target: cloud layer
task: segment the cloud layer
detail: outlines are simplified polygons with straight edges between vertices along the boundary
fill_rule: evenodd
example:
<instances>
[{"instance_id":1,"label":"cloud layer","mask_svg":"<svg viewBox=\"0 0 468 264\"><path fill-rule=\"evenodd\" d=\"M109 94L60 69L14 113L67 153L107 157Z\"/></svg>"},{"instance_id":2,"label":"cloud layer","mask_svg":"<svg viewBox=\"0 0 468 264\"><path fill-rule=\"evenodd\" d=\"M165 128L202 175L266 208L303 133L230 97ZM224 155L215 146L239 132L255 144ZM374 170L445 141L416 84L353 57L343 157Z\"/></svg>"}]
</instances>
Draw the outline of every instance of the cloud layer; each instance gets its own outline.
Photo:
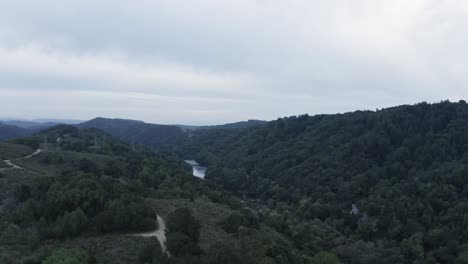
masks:
<instances>
[{"instance_id":1,"label":"cloud layer","mask_svg":"<svg viewBox=\"0 0 468 264\"><path fill-rule=\"evenodd\" d=\"M213 0L187 1L87 1L20 1L0 2L0 110L3 116L30 118L44 117L85 119L100 116L132 118L159 123L209 124L243 120L249 118L269 119L294 114L334 113L359 109L372 109L399 104L448 99L456 100L468 97L468 52L465 47L468 43L468 2L460 0L392 0L270 1L256 0L217 1Z\"/></svg>"}]
</instances>

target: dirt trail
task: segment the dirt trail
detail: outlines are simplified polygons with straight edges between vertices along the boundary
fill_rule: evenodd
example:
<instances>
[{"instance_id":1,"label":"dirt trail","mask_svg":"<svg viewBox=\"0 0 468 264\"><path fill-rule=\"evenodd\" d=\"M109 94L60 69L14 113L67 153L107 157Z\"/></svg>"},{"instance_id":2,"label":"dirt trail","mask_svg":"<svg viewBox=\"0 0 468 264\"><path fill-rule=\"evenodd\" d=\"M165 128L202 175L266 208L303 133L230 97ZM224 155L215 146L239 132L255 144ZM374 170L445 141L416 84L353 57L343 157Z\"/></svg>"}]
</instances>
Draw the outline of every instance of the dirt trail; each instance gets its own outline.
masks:
<instances>
[{"instance_id":1,"label":"dirt trail","mask_svg":"<svg viewBox=\"0 0 468 264\"><path fill-rule=\"evenodd\" d=\"M42 150L41 149L37 149L35 152L29 155L24 157L23 159L28 159L42 152Z\"/></svg>"},{"instance_id":2,"label":"dirt trail","mask_svg":"<svg viewBox=\"0 0 468 264\"><path fill-rule=\"evenodd\" d=\"M166 247L166 235L165 230L166 232L166 226L164 221L158 214L157 217L158 229L155 230L150 232L141 233L137 234L138 236L147 237L156 237L158 240L161 246L162 252L165 253L169 254Z\"/></svg>"},{"instance_id":3,"label":"dirt trail","mask_svg":"<svg viewBox=\"0 0 468 264\"><path fill-rule=\"evenodd\" d=\"M10 161L12 160L4 160L4 162L12 168L17 169L25 169L21 167L20 166L16 165L15 164Z\"/></svg>"},{"instance_id":4,"label":"dirt trail","mask_svg":"<svg viewBox=\"0 0 468 264\"><path fill-rule=\"evenodd\" d=\"M17 169L26 169L22 167L15 164L10 160L4 160L3 162L9 166L10 168ZM22 158L19 159L27 159L28 159L42 152L42 150L41 149L37 149L35 152ZM8 168L3 168L3 170L7 169ZM16 159L16 160L20 160L18 159Z\"/></svg>"}]
</instances>

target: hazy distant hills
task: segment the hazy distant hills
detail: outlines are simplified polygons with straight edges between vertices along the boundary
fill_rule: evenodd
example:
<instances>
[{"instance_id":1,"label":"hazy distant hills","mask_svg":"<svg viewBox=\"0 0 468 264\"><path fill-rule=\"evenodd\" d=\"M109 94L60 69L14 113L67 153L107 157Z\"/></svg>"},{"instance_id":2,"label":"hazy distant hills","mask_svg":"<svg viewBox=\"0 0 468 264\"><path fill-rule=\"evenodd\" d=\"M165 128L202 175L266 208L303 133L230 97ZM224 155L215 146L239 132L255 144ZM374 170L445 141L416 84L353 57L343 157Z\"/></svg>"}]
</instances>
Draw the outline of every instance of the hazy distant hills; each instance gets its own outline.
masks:
<instances>
[{"instance_id":1,"label":"hazy distant hills","mask_svg":"<svg viewBox=\"0 0 468 264\"><path fill-rule=\"evenodd\" d=\"M76 124L81 121L75 120L69 120L47 119L23 120L6 119L8 120L0 120L0 141L2 141L20 137L30 136L44 129L60 124Z\"/></svg>"},{"instance_id":2,"label":"hazy distant hills","mask_svg":"<svg viewBox=\"0 0 468 264\"><path fill-rule=\"evenodd\" d=\"M76 125L81 128L96 128L104 131L109 134L126 142L143 145L148 148L155 151L165 151L169 150L174 146L187 139L186 135L182 129L176 126L170 125L162 125L146 123L141 121L122 119L95 118L89 121Z\"/></svg>"},{"instance_id":3,"label":"hazy distant hills","mask_svg":"<svg viewBox=\"0 0 468 264\"><path fill-rule=\"evenodd\" d=\"M0 124L1 123L8 125L16 126L22 128L40 128L49 127L60 124L70 124L70 125L82 123L83 121L78 120L50 119L35 119L31 120L13 119L3 119L5 120L0 120Z\"/></svg>"},{"instance_id":4,"label":"hazy distant hills","mask_svg":"<svg viewBox=\"0 0 468 264\"><path fill-rule=\"evenodd\" d=\"M268 123L265 121L255 120L251 120L221 125L205 126L177 125L165 125L146 123L142 121L125 119L113 119L99 117L79 124L77 120L53 120L49 119L33 120L10 120L0 121L0 141L5 140L32 135L44 129L60 124L71 124L81 128L96 128L104 131L112 136L132 144L142 145L151 150L156 151L170 151L179 146L188 142L193 134L197 131L213 129L220 130L229 130L247 128L262 125Z\"/></svg>"},{"instance_id":5,"label":"hazy distant hills","mask_svg":"<svg viewBox=\"0 0 468 264\"><path fill-rule=\"evenodd\" d=\"M78 127L90 127L100 129L113 136L127 142L143 145L148 148L155 151L168 151L173 149L180 145L185 143L190 140L190 133L186 132L201 130L212 129L238 129L261 125L266 123L266 121L252 120L222 125L212 126L199 126L177 125L163 125L148 123L142 121L123 119L111 119L99 117L83 123L79 124Z\"/></svg>"},{"instance_id":6,"label":"hazy distant hills","mask_svg":"<svg viewBox=\"0 0 468 264\"><path fill-rule=\"evenodd\" d=\"M11 125L0 123L0 141L6 140L14 138L27 136L32 134L33 133L31 130Z\"/></svg>"},{"instance_id":7,"label":"hazy distant hills","mask_svg":"<svg viewBox=\"0 0 468 264\"><path fill-rule=\"evenodd\" d=\"M0 152L5 159L33 153L46 138L51 146L32 158L18 158L11 161L26 169L20 170L7 162L0 169L0 184L0 196L16 201L6 218L12 227L16 218L30 225L46 221L47 232L36 243L51 238L80 237L82 245L95 247L95 239L86 242L87 232L124 232L131 232L153 221L142 221L154 215L155 208L171 207L158 212L172 211L178 202L195 210L203 223L201 239L205 239L216 246L196 255L212 261L206 263L227 263L220 256L259 256L256 260L241 260L233 263L323 263L322 259L331 259L325 263L466 263L467 250L468 188L468 104L464 101L453 103L445 101L435 104L404 105L375 111L359 111L341 114L285 117L266 123L254 120L219 126L185 126L152 124L133 120L97 118L75 126L61 125L43 130L33 136L0 144ZM187 156L208 167L205 180L194 181L190 175L190 167L182 162ZM50 175L52 181L37 181L37 186L17 188L25 178L18 177L25 173ZM0 237L14 236L18 233L30 235L32 229L22 228L12 229L4 225L0 230ZM3 124L4 134L10 136L31 130ZM169 152L155 155L134 147L133 142L153 150ZM177 251L179 237L169 233L167 240ZM74 218L89 219L80 229L73 229ZM280 261L261 261L270 258L270 251L288 255L276 255ZM150 214L143 212L147 199L152 199ZM99 208L88 201L105 201ZM119 251L113 250L114 259L120 258ZM31 192L45 186L50 189ZM219 205L226 209L214 212ZM121 219L130 221L118 226ZM22 155L26 145L30 150ZM141 221L132 225L133 219Z\"/></svg>"}]
</instances>

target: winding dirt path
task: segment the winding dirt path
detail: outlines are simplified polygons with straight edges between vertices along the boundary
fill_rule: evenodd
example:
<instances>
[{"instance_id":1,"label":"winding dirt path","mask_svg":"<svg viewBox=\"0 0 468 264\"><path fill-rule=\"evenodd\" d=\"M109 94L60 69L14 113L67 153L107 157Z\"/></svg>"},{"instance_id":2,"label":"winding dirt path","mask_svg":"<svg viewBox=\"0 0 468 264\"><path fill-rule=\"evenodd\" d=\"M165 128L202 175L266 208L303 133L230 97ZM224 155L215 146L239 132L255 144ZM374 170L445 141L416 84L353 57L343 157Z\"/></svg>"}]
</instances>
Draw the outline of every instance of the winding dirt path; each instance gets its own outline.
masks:
<instances>
[{"instance_id":1,"label":"winding dirt path","mask_svg":"<svg viewBox=\"0 0 468 264\"><path fill-rule=\"evenodd\" d=\"M163 219L158 215L157 214L157 219L158 227L156 230L148 232L136 234L137 236L148 237L156 237L158 240L161 246L162 252L168 254L169 257L170 255L168 251L167 252L166 241L166 225Z\"/></svg>"},{"instance_id":2,"label":"winding dirt path","mask_svg":"<svg viewBox=\"0 0 468 264\"><path fill-rule=\"evenodd\" d=\"M22 167L15 164L10 160L4 160L2 161L10 167L10 168L17 169L26 169ZM35 152L20 159L28 159L42 152L42 150L41 149L37 149ZM17 158L16 160L18 160Z\"/></svg>"},{"instance_id":3,"label":"winding dirt path","mask_svg":"<svg viewBox=\"0 0 468 264\"><path fill-rule=\"evenodd\" d=\"M5 163L12 168L17 169L25 169L21 167L19 166L14 164L14 162L13 164L11 160L4 160Z\"/></svg>"},{"instance_id":4,"label":"winding dirt path","mask_svg":"<svg viewBox=\"0 0 468 264\"><path fill-rule=\"evenodd\" d=\"M37 149L35 152L29 155L24 157L23 159L28 159L42 152L42 150L41 149Z\"/></svg>"}]
</instances>

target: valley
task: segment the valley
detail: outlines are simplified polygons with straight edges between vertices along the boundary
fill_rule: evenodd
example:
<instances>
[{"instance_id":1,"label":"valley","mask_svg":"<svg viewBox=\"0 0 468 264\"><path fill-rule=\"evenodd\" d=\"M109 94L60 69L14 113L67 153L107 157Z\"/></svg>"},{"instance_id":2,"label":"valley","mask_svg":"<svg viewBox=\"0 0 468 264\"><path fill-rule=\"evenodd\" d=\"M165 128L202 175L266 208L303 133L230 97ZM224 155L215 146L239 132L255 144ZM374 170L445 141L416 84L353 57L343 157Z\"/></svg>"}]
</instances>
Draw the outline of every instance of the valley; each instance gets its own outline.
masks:
<instances>
[{"instance_id":1,"label":"valley","mask_svg":"<svg viewBox=\"0 0 468 264\"><path fill-rule=\"evenodd\" d=\"M318 263L319 259L327 259L328 263L432 263L454 263L463 257L465 247L466 183L468 108L464 102L454 103L442 102L437 104L421 104L384 109L376 112L360 111L341 115L295 116L241 129L202 129L183 132L164 151L147 148L158 134L141 137L142 146L127 137L118 139L97 128L65 125L53 126L27 137L20 137L0 144L0 152L4 163L0 169L0 256L5 260L42 261L57 254L83 254L101 263L118 260L123 263L262 263ZM120 121L107 125L110 132L128 126ZM133 251L123 250L124 244Z\"/></svg>"},{"instance_id":2,"label":"valley","mask_svg":"<svg viewBox=\"0 0 468 264\"><path fill-rule=\"evenodd\" d=\"M468 1L404 0L309 1L219 0L176 1L0 0L0 264L468 264Z\"/></svg>"}]
</instances>

